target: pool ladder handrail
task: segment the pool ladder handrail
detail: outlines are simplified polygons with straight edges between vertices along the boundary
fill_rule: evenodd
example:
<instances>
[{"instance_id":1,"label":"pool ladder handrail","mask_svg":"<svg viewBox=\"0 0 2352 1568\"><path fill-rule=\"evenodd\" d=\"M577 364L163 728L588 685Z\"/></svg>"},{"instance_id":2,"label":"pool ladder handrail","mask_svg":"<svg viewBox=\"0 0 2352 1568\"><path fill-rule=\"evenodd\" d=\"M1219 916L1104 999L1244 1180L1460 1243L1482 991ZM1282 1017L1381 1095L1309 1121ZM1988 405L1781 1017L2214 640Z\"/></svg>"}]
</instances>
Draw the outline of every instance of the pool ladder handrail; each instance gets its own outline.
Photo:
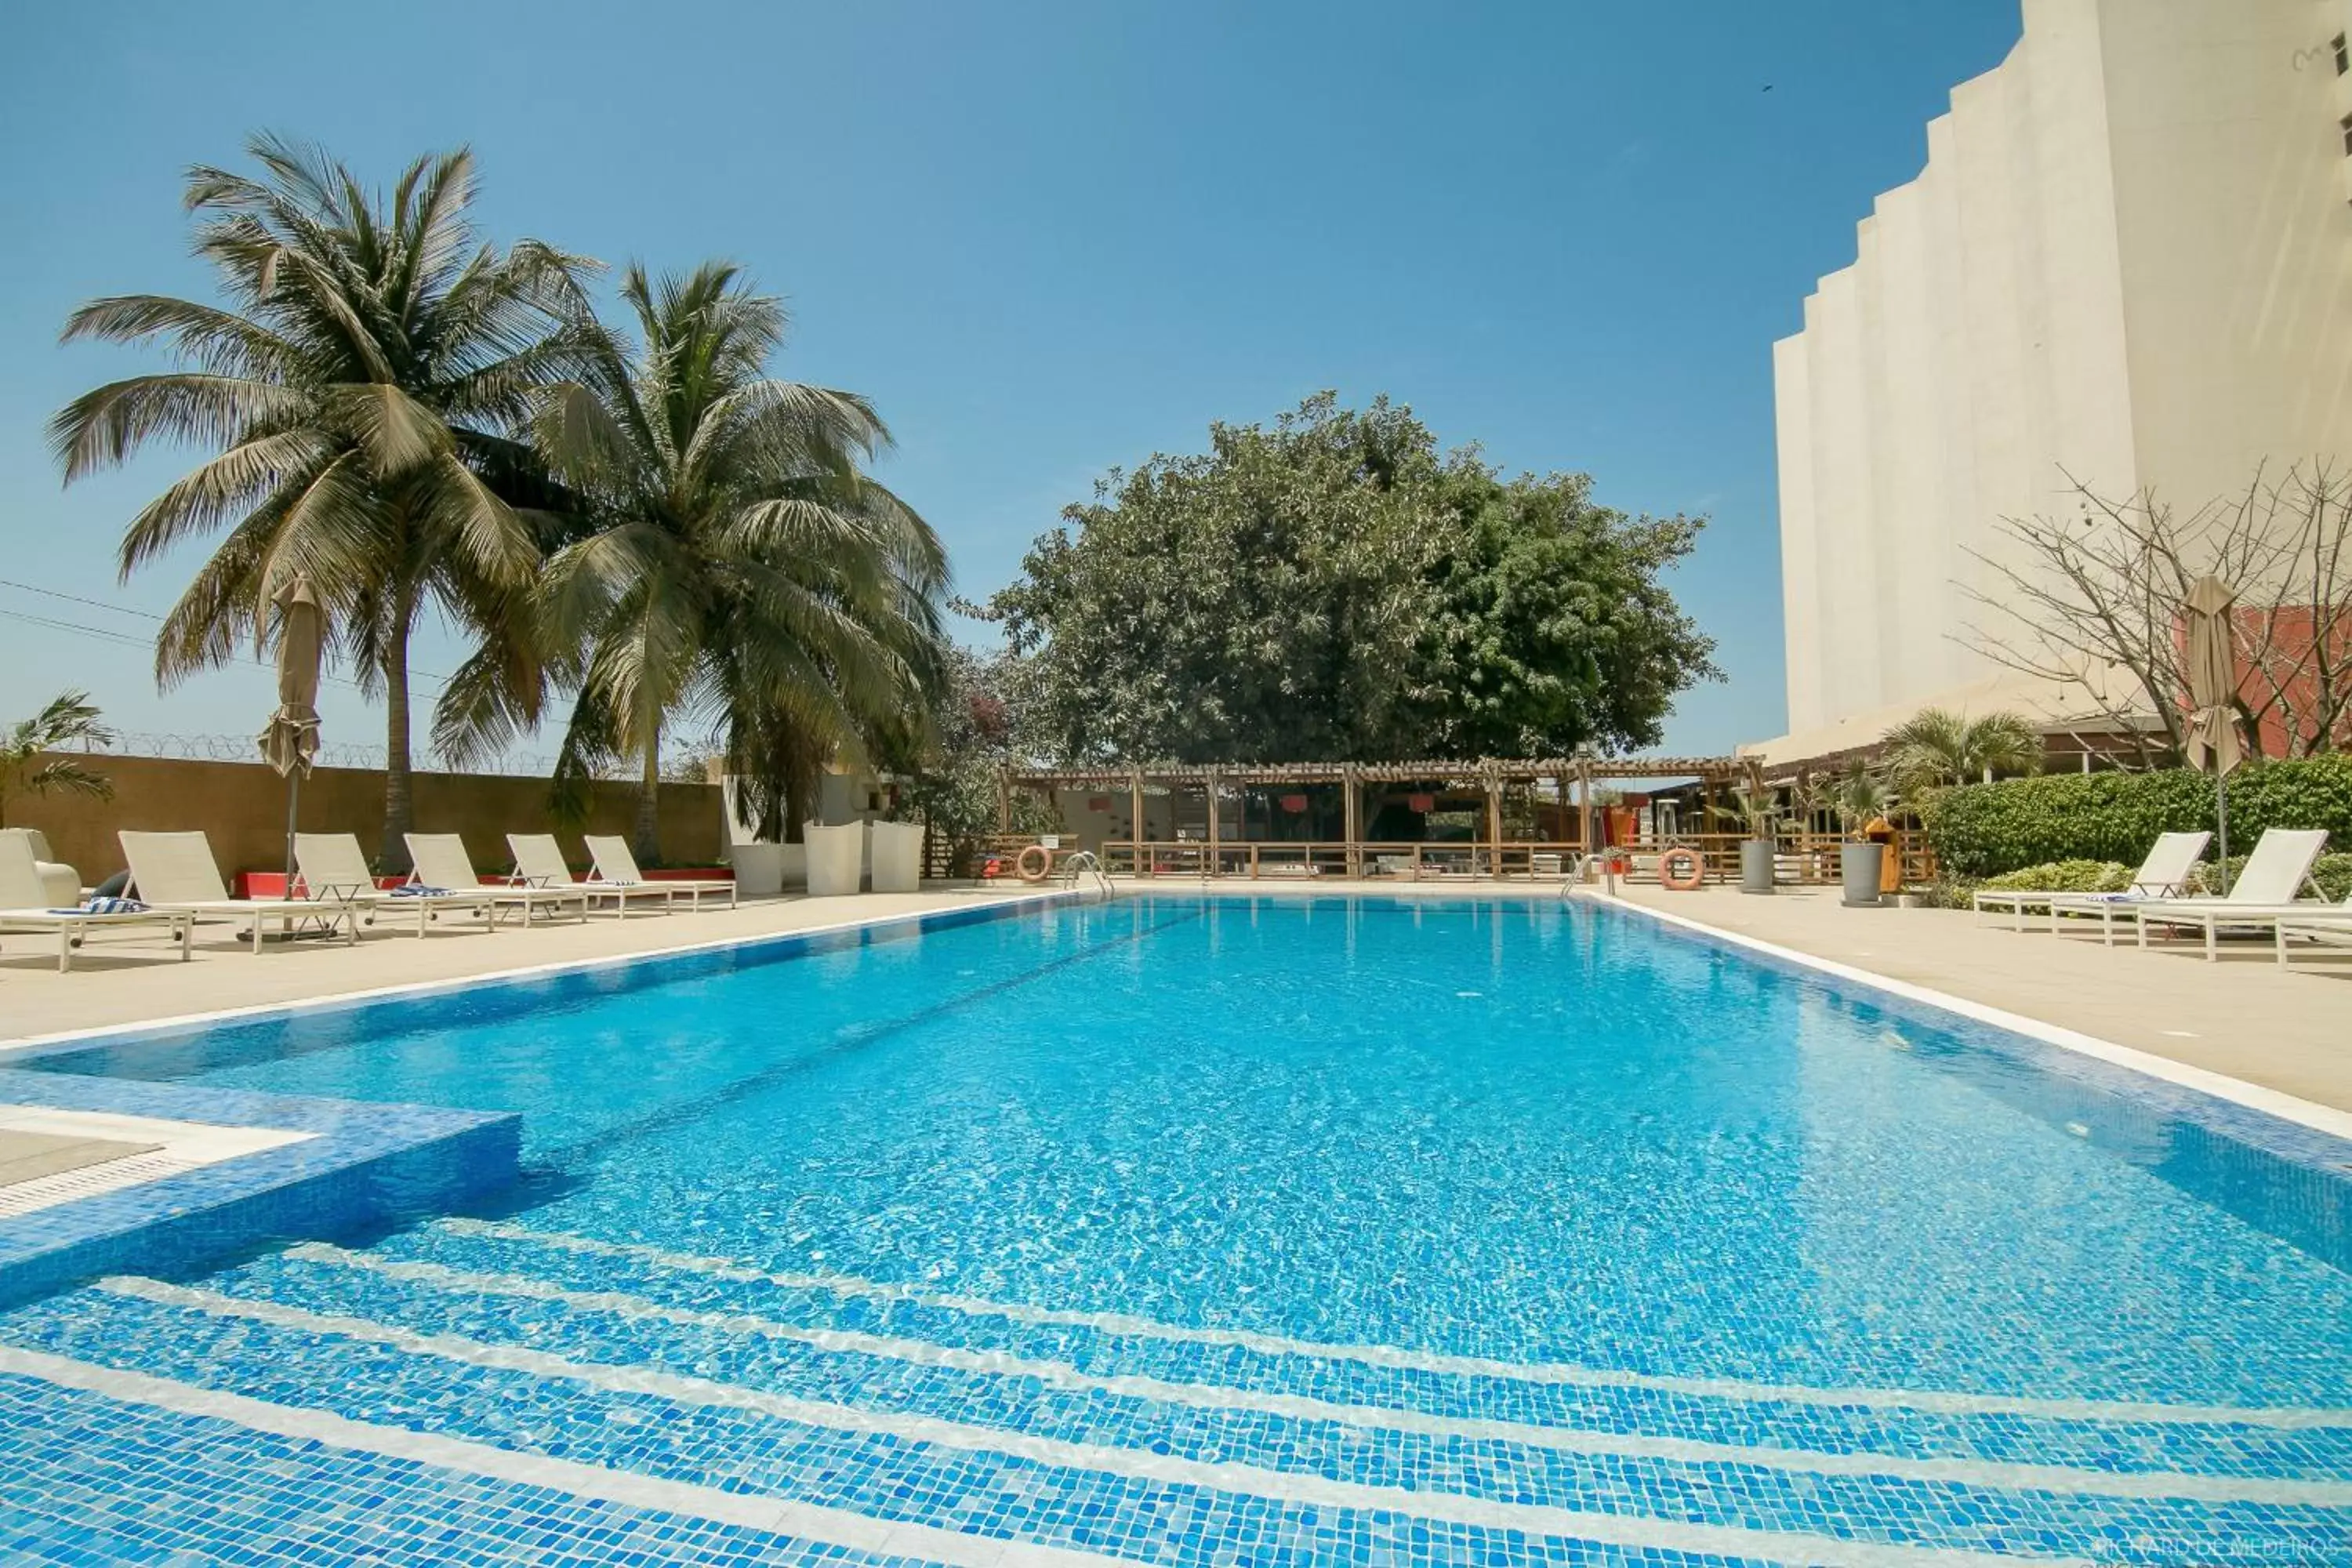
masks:
<instances>
[{"instance_id":1,"label":"pool ladder handrail","mask_svg":"<svg viewBox=\"0 0 2352 1568\"><path fill-rule=\"evenodd\" d=\"M1116 888L1103 868L1097 856L1091 851L1079 850L1058 858L1055 865L1055 873L1064 885L1075 890L1082 877L1090 877L1107 902L1116 896Z\"/></svg>"}]
</instances>

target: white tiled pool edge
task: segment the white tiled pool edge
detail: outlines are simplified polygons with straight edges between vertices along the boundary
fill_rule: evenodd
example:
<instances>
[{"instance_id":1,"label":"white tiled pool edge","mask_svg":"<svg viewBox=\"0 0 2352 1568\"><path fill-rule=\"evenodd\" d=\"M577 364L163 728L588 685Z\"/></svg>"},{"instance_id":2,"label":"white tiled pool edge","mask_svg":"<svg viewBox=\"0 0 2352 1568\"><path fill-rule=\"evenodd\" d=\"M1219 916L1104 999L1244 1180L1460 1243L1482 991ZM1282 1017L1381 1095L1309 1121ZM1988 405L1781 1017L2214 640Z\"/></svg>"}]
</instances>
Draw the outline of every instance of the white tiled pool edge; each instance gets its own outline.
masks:
<instances>
[{"instance_id":1,"label":"white tiled pool edge","mask_svg":"<svg viewBox=\"0 0 2352 1568\"><path fill-rule=\"evenodd\" d=\"M959 911L1059 903L1078 896L1070 890L982 898L924 910L881 913L824 924L579 958L563 959L478 973L257 1003L228 1008L105 1024L24 1037L0 1037L0 1068L16 1052L78 1041L123 1037L391 999L429 996L490 984L614 967L733 948L814 938L878 926L919 922Z\"/></svg>"},{"instance_id":2,"label":"white tiled pool edge","mask_svg":"<svg viewBox=\"0 0 2352 1568\"><path fill-rule=\"evenodd\" d=\"M0 1219L27 1214L95 1194L119 1191L247 1154L282 1147L319 1136L311 1131L231 1126L41 1106L0 1104L0 1128L95 1138L114 1138L161 1145L155 1149L21 1182L0 1190Z\"/></svg>"},{"instance_id":3,"label":"white tiled pool edge","mask_svg":"<svg viewBox=\"0 0 2352 1568\"><path fill-rule=\"evenodd\" d=\"M1872 971L1769 942L1634 901L1580 889L1573 895L1602 907L1635 914L1845 981L1947 1012L2123 1068L2351 1142L2352 1113L1994 1006L1877 973Z\"/></svg>"}]
</instances>

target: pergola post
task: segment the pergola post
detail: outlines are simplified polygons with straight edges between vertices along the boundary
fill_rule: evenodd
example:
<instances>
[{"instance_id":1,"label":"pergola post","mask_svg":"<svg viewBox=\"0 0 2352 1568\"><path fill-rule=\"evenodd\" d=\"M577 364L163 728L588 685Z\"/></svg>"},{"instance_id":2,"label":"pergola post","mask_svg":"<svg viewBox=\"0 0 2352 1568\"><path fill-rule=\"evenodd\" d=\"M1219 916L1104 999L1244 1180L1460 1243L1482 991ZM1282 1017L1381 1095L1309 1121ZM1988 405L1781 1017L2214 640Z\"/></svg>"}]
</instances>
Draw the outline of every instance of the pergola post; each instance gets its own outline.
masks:
<instances>
[{"instance_id":1,"label":"pergola post","mask_svg":"<svg viewBox=\"0 0 2352 1568\"><path fill-rule=\"evenodd\" d=\"M1343 812L1346 874L1350 880L1360 879L1362 873L1360 770L1357 763L1350 762L1342 766Z\"/></svg>"},{"instance_id":2,"label":"pergola post","mask_svg":"<svg viewBox=\"0 0 2352 1568\"><path fill-rule=\"evenodd\" d=\"M1492 763L1482 763L1482 771L1486 796L1489 862L1489 875L1498 880L1502 875L1502 826L1501 805L1502 785L1499 773Z\"/></svg>"},{"instance_id":3,"label":"pergola post","mask_svg":"<svg viewBox=\"0 0 2352 1568\"><path fill-rule=\"evenodd\" d=\"M1011 788L1010 769L1000 765L997 780L998 829L999 835L1009 835L1011 831L1011 808L1010 805Z\"/></svg>"},{"instance_id":4,"label":"pergola post","mask_svg":"<svg viewBox=\"0 0 2352 1568\"><path fill-rule=\"evenodd\" d=\"M1593 797L1590 761L1580 759L1578 765L1578 793L1582 851L1589 856L1598 847L1594 833Z\"/></svg>"},{"instance_id":5,"label":"pergola post","mask_svg":"<svg viewBox=\"0 0 2352 1568\"><path fill-rule=\"evenodd\" d=\"M1145 801L1141 769L1131 769L1129 773L1130 792L1130 837L1133 843L1133 874L1139 876L1150 876L1151 858L1146 850Z\"/></svg>"},{"instance_id":6,"label":"pergola post","mask_svg":"<svg viewBox=\"0 0 2352 1568\"><path fill-rule=\"evenodd\" d=\"M1213 766L1206 771L1206 785L1208 875L1222 876L1221 856L1219 852L1221 838L1221 805L1219 796L1217 770Z\"/></svg>"}]
</instances>

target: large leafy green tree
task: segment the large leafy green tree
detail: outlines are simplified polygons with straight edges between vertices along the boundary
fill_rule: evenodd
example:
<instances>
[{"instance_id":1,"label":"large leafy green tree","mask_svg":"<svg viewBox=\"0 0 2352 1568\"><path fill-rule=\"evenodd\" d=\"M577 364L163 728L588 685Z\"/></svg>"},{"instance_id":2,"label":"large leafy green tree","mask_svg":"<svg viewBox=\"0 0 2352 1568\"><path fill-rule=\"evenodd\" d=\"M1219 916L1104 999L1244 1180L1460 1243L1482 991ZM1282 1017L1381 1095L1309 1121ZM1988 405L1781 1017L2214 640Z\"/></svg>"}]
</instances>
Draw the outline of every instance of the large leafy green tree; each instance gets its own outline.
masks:
<instances>
[{"instance_id":1,"label":"large leafy green tree","mask_svg":"<svg viewBox=\"0 0 2352 1568\"><path fill-rule=\"evenodd\" d=\"M1448 472L1448 523L1431 578L1436 600L1426 640L1423 734L1433 754L1453 757L1567 755L1587 740L1613 753L1655 745L1675 696L1697 679L1717 678L1712 643L1679 608L1660 576L1691 552L1703 523L1686 517L1639 518L1593 504L1589 476L1575 474L1504 480L1477 466L1456 465Z\"/></svg>"},{"instance_id":2,"label":"large leafy green tree","mask_svg":"<svg viewBox=\"0 0 2352 1568\"><path fill-rule=\"evenodd\" d=\"M1691 550L1699 521L1631 517L1594 505L1583 475L1505 480L1471 449L1443 454L1427 428L1385 398L1352 412L1327 392L1266 426L1213 426L1207 454L1156 458L1133 473L1115 471L1028 552L1021 577L979 609L1003 625L1016 662L1007 676L1040 748L1072 758L1281 761L1564 753L1587 739L1614 750L1654 743L1675 694L1715 672L1709 642L1677 608L1660 576Z\"/></svg>"},{"instance_id":3,"label":"large leafy green tree","mask_svg":"<svg viewBox=\"0 0 2352 1568\"><path fill-rule=\"evenodd\" d=\"M549 559L538 626L574 700L560 771L574 780L621 756L636 760L642 782L635 845L641 859L658 860L657 784L664 727L701 712L726 730L730 755L761 782L803 780L813 767L919 707L937 662L947 562L936 535L910 509L860 469L890 438L866 398L767 375L787 330L782 303L752 290L730 265L711 263L657 281L632 266L621 284L635 336L583 321L583 374L545 395L535 428L546 460L585 502L593 527Z\"/></svg>"},{"instance_id":4,"label":"large leafy green tree","mask_svg":"<svg viewBox=\"0 0 2352 1568\"><path fill-rule=\"evenodd\" d=\"M1416 647L1425 633L1429 601L1423 579L1442 525L1442 464L1427 430L1384 401L1361 413L1340 410L1328 394L1266 426L1213 425L1207 454L1156 457L1133 473L1112 471L1089 502L1065 510L1066 526L1039 537L1023 563L1023 577L993 596L982 613L1002 622L1020 663L1013 673L1025 715L1044 746L1075 760L1117 756L1190 761L1381 757L1409 749L1418 701Z\"/></svg>"},{"instance_id":5,"label":"large leafy green tree","mask_svg":"<svg viewBox=\"0 0 2352 1568\"><path fill-rule=\"evenodd\" d=\"M68 483L164 441L214 451L131 520L119 551L124 577L193 540L220 536L160 630L155 669L161 685L226 661L268 630L267 605L295 573L307 573L328 607L332 643L386 706L385 868L404 868L411 816L411 637L428 608L475 633L510 618L540 561L536 522L500 494L509 480L528 481L529 447L518 438L535 387L559 377L573 348L562 322L578 315L577 260L530 239L501 251L478 242L470 220L476 166L466 150L415 161L385 196L317 150L264 135L247 144L257 175L198 165L187 174L184 205L196 216L194 252L212 266L224 304L149 294L97 299L72 313L63 337L167 347L178 368L100 385L57 414L49 431Z\"/></svg>"}]
</instances>

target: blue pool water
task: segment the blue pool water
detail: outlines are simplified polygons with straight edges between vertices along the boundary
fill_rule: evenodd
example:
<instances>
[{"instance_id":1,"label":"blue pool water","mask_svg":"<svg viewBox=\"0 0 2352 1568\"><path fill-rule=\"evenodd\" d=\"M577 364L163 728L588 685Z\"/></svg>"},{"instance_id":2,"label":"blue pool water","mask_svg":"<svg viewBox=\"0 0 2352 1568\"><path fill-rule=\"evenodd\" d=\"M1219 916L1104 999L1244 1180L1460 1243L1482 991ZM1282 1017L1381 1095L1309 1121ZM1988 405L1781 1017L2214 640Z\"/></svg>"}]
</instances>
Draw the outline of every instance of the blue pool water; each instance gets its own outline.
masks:
<instances>
[{"instance_id":1,"label":"blue pool water","mask_svg":"<svg viewBox=\"0 0 2352 1568\"><path fill-rule=\"evenodd\" d=\"M322 1561L874 1561L1407 1563L2068 1561L2247 1564L2352 1561L2352 1152L2322 1138L1916 1007L1852 993L1621 913L1549 901L1152 899L1035 912L783 958L754 952L667 961L51 1055L44 1068L294 1094L521 1111L526 1177L474 1212L376 1236L277 1249L199 1279L111 1279L0 1316L0 1549L63 1561L195 1560L265 1542L316 1543Z\"/></svg>"}]
</instances>

